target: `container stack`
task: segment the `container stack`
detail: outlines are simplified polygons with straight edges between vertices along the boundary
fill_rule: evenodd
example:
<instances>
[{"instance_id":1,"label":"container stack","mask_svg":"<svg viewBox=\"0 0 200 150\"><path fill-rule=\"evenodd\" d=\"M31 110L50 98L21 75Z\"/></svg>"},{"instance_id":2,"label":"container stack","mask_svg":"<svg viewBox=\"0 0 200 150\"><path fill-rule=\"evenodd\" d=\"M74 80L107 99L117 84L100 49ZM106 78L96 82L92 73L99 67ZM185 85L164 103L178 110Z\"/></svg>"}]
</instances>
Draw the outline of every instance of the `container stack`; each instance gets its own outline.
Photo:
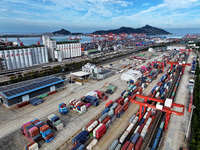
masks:
<instances>
[{"instance_id":1,"label":"container stack","mask_svg":"<svg viewBox=\"0 0 200 150\"><path fill-rule=\"evenodd\" d=\"M86 104L85 103L75 99L74 99L70 101L70 109L77 111L77 112L82 114L86 112Z\"/></svg>"},{"instance_id":2,"label":"container stack","mask_svg":"<svg viewBox=\"0 0 200 150\"><path fill-rule=\"evenodd\" d=\"M48 143L52 140L54 139L53 133L52 132L48 125L47 125L38 119L35 119L23 125L21 129L22 133L32 142L38 142L42 139L43 139Z\"/></svg>"},{"instance_id":3,"label":"container stack","mask_svg":"<svg viewBox=\"0 0 200 150\"><path fill-rule=\"evenodd\" d=\"M66 104L65 103L61 103L60 105L59 103L59 113L63 115L66 115L68 113L68 109L66 108Z\"/></svg>"},{"instance_id":4,"label":"container stack","mask_svg":"<svg viewBox=\"0 0 200 150\"><path fill-rule=\"evenodd\" d=\"M62 122L61 124L61 121L59 117L53 114L50 115L46 118L48 118L47 123L49 126L57 131L61 131L62 130L64 126Z\"/></svg>"}]
</instances>

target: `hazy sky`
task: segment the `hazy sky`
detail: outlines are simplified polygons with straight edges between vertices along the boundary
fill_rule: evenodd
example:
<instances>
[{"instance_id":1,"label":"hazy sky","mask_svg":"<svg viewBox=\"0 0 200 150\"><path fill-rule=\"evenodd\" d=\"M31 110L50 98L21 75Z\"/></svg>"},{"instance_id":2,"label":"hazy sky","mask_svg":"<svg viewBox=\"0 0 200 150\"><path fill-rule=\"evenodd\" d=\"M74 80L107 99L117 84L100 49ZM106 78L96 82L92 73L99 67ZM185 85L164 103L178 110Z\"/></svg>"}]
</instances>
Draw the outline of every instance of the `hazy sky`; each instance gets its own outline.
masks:
<instances>
[{"instance_id":1,"label":"hazy sky","mask_svg":"<svg viewBox=\"0 0 200 150\"><path fill-rule=\"evenodd\" d=\"M175 28L200 28L200 0L0 0L0 32L25 32L49 32L61 29L62 28L66 29L72 32L90 32L101 29L111 29L118 28L122 26L126 26L135 28L143 26L147 24L157 27L166 29Z\"/></svg>"}]
</instances>

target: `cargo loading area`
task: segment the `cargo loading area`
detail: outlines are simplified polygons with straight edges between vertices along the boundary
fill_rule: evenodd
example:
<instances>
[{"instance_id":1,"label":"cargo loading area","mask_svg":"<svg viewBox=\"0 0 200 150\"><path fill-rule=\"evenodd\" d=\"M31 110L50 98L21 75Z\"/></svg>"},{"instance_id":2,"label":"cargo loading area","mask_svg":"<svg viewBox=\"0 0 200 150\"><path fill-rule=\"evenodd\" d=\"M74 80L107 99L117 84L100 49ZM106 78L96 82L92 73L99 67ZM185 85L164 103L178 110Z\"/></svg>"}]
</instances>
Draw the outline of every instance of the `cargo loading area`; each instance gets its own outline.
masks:
<instances>
[{"instance_id":1,"label":"cargo loading area","mask_svg":"<svg viewBox=\"0 0 200 150\"><path fill-rule=\"evenodd\" d=\"M64 87L64 90L44 98L43 97L44 103L37 106L33 106L29 105L18 109L12 109L8 110L4 107L0 105L0 113L2 114L0 117L0 130L1 136L0 145L0 149L18 149L22 149L31 142L26 137L21 134L19 129L23 124L36 118L37 118L46 123L47 116L53 113L60 118L62 122L65 126L64 129L58 132L52 129L55 138L50 143L40 142L41 148L39 149L69 149L73 147L71 141L77 134L81 132L82 128L89 123L93 119L97 119L102 115L100 114L105 108L105 104L110 100L116 100L120 95L123 91L127 89L127 81L121 79L122 73L130 69L139 68L146 66L148 62L161 59L163 55L168 55L168 52L157 53L157 51L156 55L147 53L140 53L139 59L133 57L130 59L117 60L102 66L104 68L109 69L115 72L116 74L103 80L99 81L91 79L86 82L82 85L74 84L68 84L63 86L63 81L61 79L59 83L52 82L52 85L47 84L48 91L43 92L45 93L51 91L51 86L55 84L56 88ZM87 93L95 90L102 91L106 91L106 87L103 86L108 82L117 87L115 92L108 96L108 100L99 100L99 107L90 106L84 114L81 114L70 109L66 115L61 115L58 111L58 105L63 102L67 104L67 109L69 106L70 100L75 99L79 99ZM121 117L116 119L109 127L105 134L98 142L93 149L108 149L115 139L119 138L123 133L128 126L128 122L133 115L137 113L139 106L130 102L129 103L129 107L126 111ZM170 65L167 65L162 73L158 74L157 78L151 82L148 86L141 94L147 96L150 92L157 84L160 79L169 68ZM177 94L175 99L182 99L183 104L187 102L186 95L187 97L187 92L179 94ZM5 93L0 93L4 100L9 99L9 95ZM187 65L183 78L188 72L189 68ZM191 58L195 56L190 54L188 60L190 63ZM92 141L91 138L85 143L90 144L88 143ZM146 62L140 58L147 58ZM170 61L174 61L177 55ZM182 79L180 84L185 83ZM14 104L7 103L8 106ZM175 130L181 130L181 127ZM147 59L150 55L151 59ZM3 115L6 111L7 115ZM182 117L175 116L180 119ZM173 149L175 148L172 146L170 147ZM174 125L170 125L170 127Z\"/></svg>"}]
</instances>

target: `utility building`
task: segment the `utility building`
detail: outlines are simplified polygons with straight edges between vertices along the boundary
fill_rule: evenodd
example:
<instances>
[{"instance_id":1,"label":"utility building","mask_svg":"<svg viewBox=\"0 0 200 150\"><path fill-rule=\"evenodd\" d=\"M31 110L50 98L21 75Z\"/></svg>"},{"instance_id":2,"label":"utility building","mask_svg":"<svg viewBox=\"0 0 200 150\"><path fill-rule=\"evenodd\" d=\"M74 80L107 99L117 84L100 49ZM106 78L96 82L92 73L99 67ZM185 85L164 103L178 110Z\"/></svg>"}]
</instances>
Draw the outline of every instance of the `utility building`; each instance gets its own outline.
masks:
<instances>
[{"instance_id":1,"label":"utility building","mask_svg":"<svg viewBox=\"0 0 200 150\"><path fill-rule=\"evenodd\" d=\"M6 90L0 92L0 98L2 103L8 107L15 105L22 102L27 101L33 98L43 94L46 93L56 90L58 88L62 87L64 84L64 80L54 76L53 77L44 79L39 81L29 81L29 84L24 84L26 85L16 87L15 85L11 87L15 87L13 88L8 88L12 86L10 86L7 88L5 87Z\"/></svg>"}]
</instances>

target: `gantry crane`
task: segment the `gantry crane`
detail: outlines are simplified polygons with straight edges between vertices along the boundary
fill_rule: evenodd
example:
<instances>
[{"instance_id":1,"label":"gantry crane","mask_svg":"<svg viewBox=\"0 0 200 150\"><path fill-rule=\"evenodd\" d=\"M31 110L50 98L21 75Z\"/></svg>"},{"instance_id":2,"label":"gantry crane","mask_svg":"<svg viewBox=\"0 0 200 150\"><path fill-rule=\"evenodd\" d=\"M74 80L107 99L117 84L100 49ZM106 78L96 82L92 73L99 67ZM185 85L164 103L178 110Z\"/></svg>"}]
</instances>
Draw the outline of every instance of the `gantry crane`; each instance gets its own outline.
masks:
<instances>
[{"instance_id":1,"label":"gantry crane","mask_svg":"<svg viewBox=\"0 0 200 150\"><path fill-rule=\"evenodd\" d=\"M23 42L18 38L17 39L17 40L20 44L20 46L24 46Z\"/></svg>"},{"instance_id":2,"label":"gantry crane","mask_svg":"<svg viewBox=\"0 0 200 150\"><path fill-rule=\"evenodd\" d=\"M41 45L40 44L42 40L42 37L39 37L41 38L37 41L37 45Z\"/></svg>"},{"instance_id":3,"label":"gantry crane","mask_svg":"<svg viewBox=\"0 0 200 150\"><path fill-rule=\"evenodd\" d=\"M146 111L147 106L148 107L159 110L165 112L166 112L165 121L165 132L168 128L168 123L170 119L171 114L176 114L174 115L182 116L184 115L184 111L185 105L183 105L175 103L172 102L172 99L168 99L168 97L165 101L163 100L150 97L137 94L133 97L132 97L130 101L133 103L140 105L139 114L139 122L142 118L142 117ZM178 111L171 110L172 108L172 106L182 108L182 112L178 112ZM156 102L158 103L156 105L150 104L146 101L148 100L150 100ZM137 97L140 98L144 99L144 102L137 101ZM144 107L143 115L142 113L142 107ZM159 104L164 104L164 106L162 105Z\"/></svg>"},{"instance_id":4,"label":"gantry crane","mask_svg":"<svg viewBox=\"0 0 200 150\"><path fill-rule=\"evenodd\" d=\"M188 57L190 55L190 51L194 51L191 49L180 49L181 53L188 51Z\"/></svg>"},{"instance_id":5,"label":"gantry crane","mask_svg":"<svg viewBox=\"0 0 200 150\"><path fill-rule=\"evenodd\" d=\"M186 66L191 66L191 64L189 63L183 63L173 62L169 62L169 61L166 63L171 65L171 71L173 67L173 65L182 65L183 67L182 73L183 71L183 74Z\"/></svg>"}]
</instances>

